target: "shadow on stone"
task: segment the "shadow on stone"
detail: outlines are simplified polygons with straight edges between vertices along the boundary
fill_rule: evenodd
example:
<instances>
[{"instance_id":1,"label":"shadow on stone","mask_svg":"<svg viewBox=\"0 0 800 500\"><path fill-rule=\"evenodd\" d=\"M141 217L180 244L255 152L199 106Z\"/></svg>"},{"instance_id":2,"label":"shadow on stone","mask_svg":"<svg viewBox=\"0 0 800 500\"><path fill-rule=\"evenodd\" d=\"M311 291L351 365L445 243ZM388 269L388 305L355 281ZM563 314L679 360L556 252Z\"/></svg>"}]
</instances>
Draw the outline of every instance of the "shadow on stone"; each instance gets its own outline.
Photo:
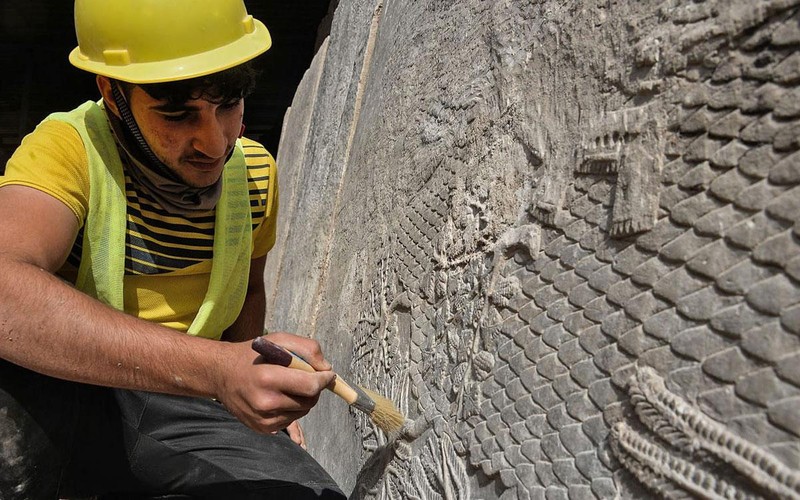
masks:
<instances>
[{"instance_id":1,"label":"shadow on stone","mask_svg":"<svg viewBox=\"0 0 800 500\"><path fill-rule=\"evenodd\" d=\"M395 447L390 443L376 449L366 462L358 474L355 487L348 500L360 500L369 497L375 493L373 490L380 482L384 476L385 472L395 455Z\"/></svg>"}]
</instances>

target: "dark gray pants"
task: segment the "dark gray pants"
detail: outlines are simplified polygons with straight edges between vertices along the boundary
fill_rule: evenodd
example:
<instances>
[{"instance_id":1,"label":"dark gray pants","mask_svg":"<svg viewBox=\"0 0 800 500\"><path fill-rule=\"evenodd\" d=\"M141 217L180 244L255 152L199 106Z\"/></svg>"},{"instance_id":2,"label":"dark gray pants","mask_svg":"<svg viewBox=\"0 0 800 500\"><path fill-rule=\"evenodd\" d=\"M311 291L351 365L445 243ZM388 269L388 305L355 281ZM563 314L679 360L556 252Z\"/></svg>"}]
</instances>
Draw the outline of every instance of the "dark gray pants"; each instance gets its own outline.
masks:
<instances>
[{"instance_id":1,"label":"dark gray pants","mask_svg":"<svg viewBox=\"0 0 800 500\"><path fill-rule=\"evenodd\" d=\"M229 414L219 403L209 400L103 388L68 382L41 375L0 360L0 500L29 500L100 496L105 499L174 498L245 499L285 498L290 499L340 499L344 497L334 482L318 463L284 433L261 435L250 430Z\"/></svg>"}]
</instances>

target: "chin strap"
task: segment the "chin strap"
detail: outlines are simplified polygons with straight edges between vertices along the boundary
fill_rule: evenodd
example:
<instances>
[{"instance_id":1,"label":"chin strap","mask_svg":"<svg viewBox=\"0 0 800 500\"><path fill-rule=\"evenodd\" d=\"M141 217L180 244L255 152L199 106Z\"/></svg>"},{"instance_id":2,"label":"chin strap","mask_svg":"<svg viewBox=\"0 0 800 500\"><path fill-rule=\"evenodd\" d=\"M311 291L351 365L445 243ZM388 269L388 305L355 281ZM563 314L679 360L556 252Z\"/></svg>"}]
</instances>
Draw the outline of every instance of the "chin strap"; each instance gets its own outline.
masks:
<instances>
[{"instance_id":1,"label":"chin strap","mask_svg":"<svg viewBox=\"0 0 800 500\"><path fill-rule=\"evenodd\" d=\"M176 181L180 181L178 177L156 156L144 138L135 120L125 97L116 81L111 81L112 94L117 108L120 114L121 119L127 131L131 136L151 168L163 176Z\"/></svg>"}]
</instances>

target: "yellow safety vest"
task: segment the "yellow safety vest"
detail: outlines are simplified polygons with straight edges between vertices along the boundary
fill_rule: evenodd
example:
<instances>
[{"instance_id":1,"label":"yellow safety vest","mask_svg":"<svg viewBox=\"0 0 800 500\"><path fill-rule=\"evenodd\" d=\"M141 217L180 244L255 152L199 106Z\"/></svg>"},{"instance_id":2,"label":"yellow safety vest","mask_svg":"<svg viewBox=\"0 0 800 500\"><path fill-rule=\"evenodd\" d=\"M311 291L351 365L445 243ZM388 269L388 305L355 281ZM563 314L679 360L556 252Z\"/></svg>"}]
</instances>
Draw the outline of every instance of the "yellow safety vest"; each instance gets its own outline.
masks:
<instances>
[{"instance_id":1,"label":"yellow safety vest","mask_svg":"<svg viewBox=\"0 0 800 500\"><path fill-rule=\"evenodd\" d=\"M85 224L81 260L75 287L119 310L124 311L123 286L125 256L126 210L125 181L121 159L101 102L89 101L72 111L52 114L46 118L65 122L74 127L81 137L87 153L90 187L87 216ZM188 330L189 334L218 340L225 329L237 319L245 300L251 257L252 233L252 217L249 199L246 162L241 144L238 140L233 154L223 170L223 190L216 207L212 270L205 298Z\"/></svg>"}]
</instances>

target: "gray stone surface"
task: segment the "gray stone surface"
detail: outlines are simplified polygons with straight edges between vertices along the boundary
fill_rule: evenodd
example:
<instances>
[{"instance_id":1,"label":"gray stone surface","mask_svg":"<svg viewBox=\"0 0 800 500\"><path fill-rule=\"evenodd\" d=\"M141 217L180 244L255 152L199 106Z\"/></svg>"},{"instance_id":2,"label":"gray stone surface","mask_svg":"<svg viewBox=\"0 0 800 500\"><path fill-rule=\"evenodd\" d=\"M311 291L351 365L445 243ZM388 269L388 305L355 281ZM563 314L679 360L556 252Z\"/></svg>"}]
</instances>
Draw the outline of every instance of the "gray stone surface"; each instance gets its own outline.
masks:
<instances>
[{"instance_id":1,"label":"gray stone surface","mask_svg":"<svg viewBox=\"0 0 800 500\"><path fill-rule=\"evenodd\" d=\"M593 2L527 1L341 0L333 19L330 37L307 74L287 117L279 158L282 214L276 247L267 261L268 326L316 337L342 377L388 396L410 419L400 436L385 436L368 418L327 393L304 423L311 451L354 498L403 499L507 498L800 497L800 174L800 93L800 0L693 0Z\"/></svg>"}]
</instances>

